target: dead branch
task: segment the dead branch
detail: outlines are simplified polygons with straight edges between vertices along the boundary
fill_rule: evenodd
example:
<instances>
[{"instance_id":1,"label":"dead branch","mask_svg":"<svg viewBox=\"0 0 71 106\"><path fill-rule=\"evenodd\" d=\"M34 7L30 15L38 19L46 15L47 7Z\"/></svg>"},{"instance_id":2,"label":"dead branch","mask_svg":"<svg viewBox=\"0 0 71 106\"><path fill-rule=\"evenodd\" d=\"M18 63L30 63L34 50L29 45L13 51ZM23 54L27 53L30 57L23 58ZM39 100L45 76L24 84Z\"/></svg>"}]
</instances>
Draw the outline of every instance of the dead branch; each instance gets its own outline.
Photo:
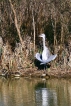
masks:
<instances>
[{"instance_id":1,"label":"dead branch","mask_svg":"<svg viewBox=\"0 0 71 106\"><path fill-rule=\"evenodd\" d=\"M15 24L19 37L21 43L22 45L22 39L20 30L17 19L16 12L13 5L11 0L9 0L11 7L12 10L14 14L14 18Z\"/></svg>"}]
</instances>

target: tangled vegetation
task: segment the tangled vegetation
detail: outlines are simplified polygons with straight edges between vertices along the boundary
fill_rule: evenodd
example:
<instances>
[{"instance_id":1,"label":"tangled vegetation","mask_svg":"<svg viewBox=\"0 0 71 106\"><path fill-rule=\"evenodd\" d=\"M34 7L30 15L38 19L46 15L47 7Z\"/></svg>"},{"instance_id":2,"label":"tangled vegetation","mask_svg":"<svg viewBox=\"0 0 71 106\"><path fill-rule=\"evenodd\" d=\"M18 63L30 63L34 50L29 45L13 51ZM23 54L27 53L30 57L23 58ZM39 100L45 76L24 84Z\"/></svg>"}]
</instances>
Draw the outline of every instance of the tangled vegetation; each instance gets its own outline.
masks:
<instances>
[{"instance_id":1,"label":"tangled vegetation","mask_svg":"<svg viewBox=\"0 0 71 106\"><path fill-rule=\"evenodd\" d=\"M5 73L10 74L17 72L21 73L26 72L27 72L26 70L36 70L39 68L37 64L39 64L39 63L35 58L34 56L37 51L42 51L42 42L38 36L40 35L38 34L45 33L46 35L46 44L49 48L52 54L56 53L57 55L57 57L55 61L51 63L50 71L52 70L56 70L54 74L59 70L59 72L63 70L63 72L69 71L70 73L71 67L71 1L69 0L41 0L18 0L1 0L0 3L0 67L1 73ZM30 75L30 71L28 72ZM6 73L5 71L6 69Z\"/></svg>"}]
</instances>

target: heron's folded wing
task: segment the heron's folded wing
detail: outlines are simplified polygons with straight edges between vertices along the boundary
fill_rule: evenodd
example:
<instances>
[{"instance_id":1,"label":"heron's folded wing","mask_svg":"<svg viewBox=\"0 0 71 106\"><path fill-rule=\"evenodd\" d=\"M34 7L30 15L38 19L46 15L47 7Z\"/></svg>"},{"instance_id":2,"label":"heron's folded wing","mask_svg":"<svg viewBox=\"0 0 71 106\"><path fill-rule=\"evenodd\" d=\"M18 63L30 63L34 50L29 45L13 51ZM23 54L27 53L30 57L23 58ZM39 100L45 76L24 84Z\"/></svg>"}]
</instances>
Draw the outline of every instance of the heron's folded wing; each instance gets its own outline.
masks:
<instances>
[{"instance_id":1,"label":"heron's folded wing","mask_svg":"<svg viewBox=\"0 0 71 106\"><path fill-rule=\"evenodd\" d=\"M46 62L48 63L49 62L53 60L57 57L57 54L53 55L51 55Z\"/></svg>"},{"instance_id":2,"label":"heron's folded wing","mask_svg":"<svg viewBox=\"0 0 71 106\"><path fill-rule=\"evenodd\" d=\"M42 61L41 57L40 59L41 55L42 54L36 53L35 58L36 56L36 59L40 61L41 63Z\"/></svg>"}]
</instances>

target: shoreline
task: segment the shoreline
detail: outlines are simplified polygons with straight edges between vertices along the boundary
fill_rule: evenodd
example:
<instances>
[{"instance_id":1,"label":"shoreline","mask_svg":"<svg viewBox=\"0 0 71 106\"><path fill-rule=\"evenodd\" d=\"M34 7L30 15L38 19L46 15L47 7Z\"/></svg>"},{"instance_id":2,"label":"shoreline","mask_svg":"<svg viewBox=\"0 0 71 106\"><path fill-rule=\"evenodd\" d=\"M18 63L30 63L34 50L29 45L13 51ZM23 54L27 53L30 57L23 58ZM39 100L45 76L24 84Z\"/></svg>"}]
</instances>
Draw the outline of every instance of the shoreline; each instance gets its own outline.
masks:
<instances>
[{"instance_id":1,"label":"shoreline","mask_svg":"<svg viewBox=\"0 0 71 106\"><path fill-rule=\"evenodd\" d=\"M13 72L13 71L8 70L8 71L4 69L2 70L1 68L0 72L0 76L7 77L7 78L10 77L22 77L35 78L47 78L45 79L54 78L71 78L71 69L64 71L66 70L55 70L57 69L51 70L46 70L48 71L33 69L35 68L30 69L32 68L28 69L30 68L26 69L24 69L16 71Z\"/></svg>"}]
</instances>

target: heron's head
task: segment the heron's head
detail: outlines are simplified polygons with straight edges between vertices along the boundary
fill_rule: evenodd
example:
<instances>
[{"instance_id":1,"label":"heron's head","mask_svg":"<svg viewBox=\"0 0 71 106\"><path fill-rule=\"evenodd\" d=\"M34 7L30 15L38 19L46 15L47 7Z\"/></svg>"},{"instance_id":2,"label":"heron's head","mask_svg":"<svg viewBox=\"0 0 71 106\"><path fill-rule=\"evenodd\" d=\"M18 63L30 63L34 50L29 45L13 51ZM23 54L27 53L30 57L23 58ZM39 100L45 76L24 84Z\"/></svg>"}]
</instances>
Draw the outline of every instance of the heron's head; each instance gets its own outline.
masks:
<instances>
[{"instance_id":1,"label":"heron's head","mask_svg":"<svg viewBox=\"0 0 71 106\"><path fill-rule=\"evenodd\" d=\"M41 35L38 36L44 38L45 38L45 34L41 34Z\"/></svg>"}]
</instances>

